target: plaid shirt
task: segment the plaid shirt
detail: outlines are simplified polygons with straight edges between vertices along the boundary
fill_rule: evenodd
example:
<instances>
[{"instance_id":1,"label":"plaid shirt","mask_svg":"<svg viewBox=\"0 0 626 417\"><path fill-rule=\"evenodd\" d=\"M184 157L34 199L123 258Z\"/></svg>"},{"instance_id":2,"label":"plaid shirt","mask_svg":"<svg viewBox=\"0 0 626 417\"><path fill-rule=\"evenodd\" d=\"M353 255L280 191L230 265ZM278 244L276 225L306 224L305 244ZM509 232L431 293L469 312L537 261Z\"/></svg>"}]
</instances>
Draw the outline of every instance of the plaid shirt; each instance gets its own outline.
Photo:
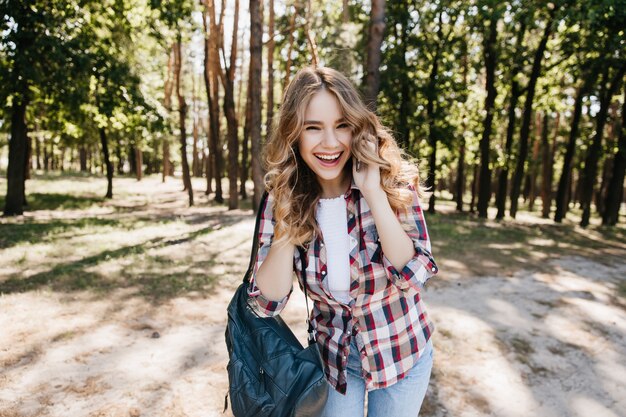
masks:
<instances>
[{"instance_id":1,"label":"plaid shirt","mask_svg":"<svg viewBox=\"0 0 626 417\"><path fill-rule=\"evenodd\" d=\"M410 187L413 192L413 203L408 213L401 213L397 216L415 247L414 257L400 270L396 269L382 252L373 216L367 202L353 182L351 187L344 196L347 203L347 219L350 247L351 302L347 304L337 301L329 292L327 278L327 254L322 236L315 236L306 249L306 275L308 294L313 303L311 317L324 365L324 371L328 381L338 392L345 394L347 386L346 366L351 342L354 337L360 352L362 368L367 390L387 387L402 379L416 363L434 329L421 298L421 290L428 279L437 273L438 269L431 254L431 247L426 225L415 188ZM272 205L273 199L271 193L264 205L259 232L259 248L248 293L254 300L253 307L261 316L272 316L281 312L292 292L280 301L270 301L261 294L254 280L259 267L268 255L272 243L274 224ZM301 280L301 265L299 251L294 250L294 269Z\"/></svg>"}]
</instances>

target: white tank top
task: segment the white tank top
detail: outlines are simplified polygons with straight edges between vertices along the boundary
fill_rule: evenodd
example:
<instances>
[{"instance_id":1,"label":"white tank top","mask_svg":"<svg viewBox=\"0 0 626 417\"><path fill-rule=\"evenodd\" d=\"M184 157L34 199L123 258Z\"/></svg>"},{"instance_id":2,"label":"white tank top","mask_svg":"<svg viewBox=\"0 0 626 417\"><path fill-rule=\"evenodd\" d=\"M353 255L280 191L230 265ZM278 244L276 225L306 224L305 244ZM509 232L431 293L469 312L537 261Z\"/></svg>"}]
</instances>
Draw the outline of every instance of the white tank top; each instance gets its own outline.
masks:
<instances>
[{"instance_id":1,"label":"white tank top","mask_svg":"<svg viewBox=\"0 0 626 417\"><path fill-rule=\"evenodd\" d=\"M346 216L347 216L347 205L344 196L338 196L340 197L328 199L320 199L316 214L316 218L322 233L327 255L327 278L328 288L334 298L343 303L349 303L351 299L349 294L350 288L350 265L349 254L350 250Z\"/></svg>"}]
</instances>

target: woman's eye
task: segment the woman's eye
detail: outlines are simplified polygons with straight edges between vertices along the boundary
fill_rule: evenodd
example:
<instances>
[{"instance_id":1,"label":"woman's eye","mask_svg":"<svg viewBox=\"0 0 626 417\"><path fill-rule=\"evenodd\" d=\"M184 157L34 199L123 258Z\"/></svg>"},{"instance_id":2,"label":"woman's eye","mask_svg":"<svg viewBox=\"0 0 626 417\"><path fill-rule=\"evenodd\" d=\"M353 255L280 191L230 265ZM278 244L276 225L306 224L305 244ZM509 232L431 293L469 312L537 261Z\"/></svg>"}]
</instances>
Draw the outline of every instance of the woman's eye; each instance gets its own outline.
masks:
<instances>
[{"instance_id":1,"label":"woman's eye","mask_svg":"<svg viewBox=\"0 0 626 417\"><path fill-rule=\"evenodd\" d=\"M341 123L343 124L339 124L337 127L338 129L342 129L349 128L349 125L345 123Z\"/></svg>"},{"instance_id":2,"label":"woman's eye","mask_svg":"<svg viewBox=\"0 0 626 417\"><path fill-rule=\"evenodd\" d=\"M304 129L308 131L313 130L320 130L320 128L316 126L308 126Z\"/></svg>"}]
</instances>

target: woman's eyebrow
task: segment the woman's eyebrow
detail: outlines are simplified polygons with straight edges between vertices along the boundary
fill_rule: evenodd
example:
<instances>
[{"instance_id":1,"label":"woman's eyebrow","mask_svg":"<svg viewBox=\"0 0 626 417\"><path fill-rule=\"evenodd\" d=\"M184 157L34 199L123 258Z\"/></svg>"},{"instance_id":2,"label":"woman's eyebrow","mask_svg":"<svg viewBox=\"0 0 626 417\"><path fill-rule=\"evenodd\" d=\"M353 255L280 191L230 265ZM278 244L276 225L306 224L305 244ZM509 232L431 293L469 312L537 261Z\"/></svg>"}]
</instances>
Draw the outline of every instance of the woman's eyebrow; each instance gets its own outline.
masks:
<instances>
[{"instance_id":1,"label":"woman's eyebrow","mask_svg":"<svg viewBox=\"0 0 626 417\"><path fill-rule=\"evenodd\" d=\"M324 124L320 121L312 120L306 120L305 119L304 124L314 124L319 125ZM345 122L347 120L344 118L340 118L342 119L338 119L335 123L337 124Z\"/></svg>"}]
</instances>

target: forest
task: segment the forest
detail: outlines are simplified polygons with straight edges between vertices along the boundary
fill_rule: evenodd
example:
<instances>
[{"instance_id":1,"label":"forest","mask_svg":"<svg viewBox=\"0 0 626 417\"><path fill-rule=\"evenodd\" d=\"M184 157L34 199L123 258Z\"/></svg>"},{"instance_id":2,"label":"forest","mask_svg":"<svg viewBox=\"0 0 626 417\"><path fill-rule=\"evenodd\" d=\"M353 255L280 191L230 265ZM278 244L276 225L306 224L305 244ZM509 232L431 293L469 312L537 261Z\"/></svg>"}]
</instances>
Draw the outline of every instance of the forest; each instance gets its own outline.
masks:
<instances>
[{"instance_id":1,"label":"forest","mask_svg":"<svg viewBox=\"0 0 626 417\"><path fill-rule=\"evenodd\" d=\"M623 197L626 162L626 0L388 1L273 0L241 2L237 0L1 0L0 51L0 171L6 172L7 186L2 208L5 216L19 215L29 208L28 179L36 172L80 172L107 177L106 198L114 198L114 177L156 175L181 179L189 205L195 204L191 177L205 178L204 192L212 200L234 210L249 196L257 203L263 188L262 150L280 103L281 94L294 72L305 66L330 66L349 76L410 156L419 163L422 182L433 191L427 203L429 212L435 212L438 199L455 201L457 212L469 211L481 218L514 219L521 208L560 223L572 209L581 213L575 218L584 228L594 216L607 226L618 224ZM251 197L245 185L254 184Z\"/></svg>"}]
</instances>

